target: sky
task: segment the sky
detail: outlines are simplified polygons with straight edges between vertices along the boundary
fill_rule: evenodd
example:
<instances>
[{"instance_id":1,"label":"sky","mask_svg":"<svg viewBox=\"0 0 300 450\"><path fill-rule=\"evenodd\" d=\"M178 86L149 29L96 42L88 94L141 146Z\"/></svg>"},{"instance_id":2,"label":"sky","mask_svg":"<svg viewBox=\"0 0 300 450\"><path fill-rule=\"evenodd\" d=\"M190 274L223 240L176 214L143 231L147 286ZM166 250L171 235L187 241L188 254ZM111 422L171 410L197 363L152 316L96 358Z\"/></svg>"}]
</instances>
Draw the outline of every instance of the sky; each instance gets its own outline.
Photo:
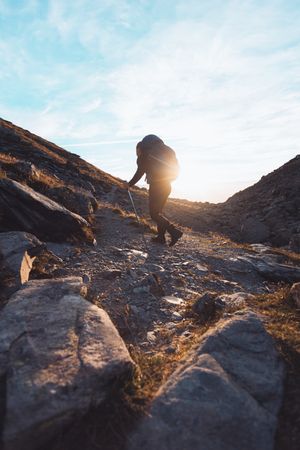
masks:
<instances>
[{"instance_id":1,"label":"sky","mask_svg":"<svg viewBox=\"0 0 300 450\"><path fill-rule=\"evenodd\" d=\"M0 0L0 116L73 152L105 171L126 180L131 178L136 168L135 146L146 134L157 134L176 151L180 164L180 176L173 184L172 196L198 201L221 202L236 192L256 182L263 176L299 154L300 128L300 0L98 0Z\"/></svg>"}]
</instances>

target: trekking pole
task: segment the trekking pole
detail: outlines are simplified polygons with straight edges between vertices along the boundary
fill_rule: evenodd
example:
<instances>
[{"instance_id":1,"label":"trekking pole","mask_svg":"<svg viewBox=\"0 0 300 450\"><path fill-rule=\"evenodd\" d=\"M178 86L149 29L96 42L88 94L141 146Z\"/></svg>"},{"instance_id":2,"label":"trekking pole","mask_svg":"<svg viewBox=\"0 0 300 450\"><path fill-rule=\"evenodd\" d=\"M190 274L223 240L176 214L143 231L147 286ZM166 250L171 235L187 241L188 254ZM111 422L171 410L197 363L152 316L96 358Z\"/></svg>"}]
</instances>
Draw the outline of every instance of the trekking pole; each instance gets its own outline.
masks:
<instances>
[{"instance_id":1,"label":"trekking pole","mask_svg":"<svg viewBox=\"0 0 300 450\"><path fill-rule=\"evenodd\" d=\"M130 189L128 189L128 194L134 211L138 224L142 226L141 222L137 213L137 212L133 199L132 195L130 191ZM146 241L144 236L144 232L142 230L142 237L147 253L148 251L148 249Z\"/></svg>"}]
</instances>

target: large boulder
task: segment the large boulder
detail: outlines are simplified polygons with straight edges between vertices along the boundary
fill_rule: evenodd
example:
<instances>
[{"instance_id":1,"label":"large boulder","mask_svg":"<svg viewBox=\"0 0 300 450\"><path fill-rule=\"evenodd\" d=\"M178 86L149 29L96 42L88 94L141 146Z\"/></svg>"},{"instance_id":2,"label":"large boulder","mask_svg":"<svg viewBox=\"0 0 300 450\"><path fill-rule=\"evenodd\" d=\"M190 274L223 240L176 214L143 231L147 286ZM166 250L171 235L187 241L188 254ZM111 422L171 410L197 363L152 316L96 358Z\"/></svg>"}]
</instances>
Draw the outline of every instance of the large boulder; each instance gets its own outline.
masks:
<instances>
[{"instance_id":1,"label":"large boulder","mask_svg":"<svg viewBox=\"0 0 300 450\"><path fill-rule=\"evenodd\" d=\"M80 278L63 279L30 281L12 296L0 315L0 379L2 383L0 392L6 392L0 417L4 417L2 439L5 449L34 449L42 445L76 417L84 415L91 406L98 406L108 399L113 388L114 393L132 374L133 363L123 342L108 316L103 310L85 300L81 295L85 288Z\"/></svg>"},{"instance_id":2,"label":"large boulder","mask_svg":"<svg viewBox=\"0 0 300 450\"><path fill-rule=\"evenodd\" d=\"M30 188L10 179L4 178L0 180L0 208L1 212L0 227L3 231L17 230L30 232L43 240L59 242L64 241L76 241L81 240L93 242L93 234L90 226L87 221L77 214L73 213L54 201Z\"/></svg>"},{"instance_id":3,"label":"large boulder","mask_svg":"<svg viewBox=\"0 0 300 450\"><path fill-rule=\"evenodd\" d=\"M217 327L205 334L199 347L174 373L159 391L148 415L141 423L129 441L129 450L154 450L158 449L169 450L242 450L272 450L278 412L282 398L284 371L283 365L275 349L272 338L267 334L261 321L255 314L246 311L220 323Z\"/></svg>"}]
</instances>

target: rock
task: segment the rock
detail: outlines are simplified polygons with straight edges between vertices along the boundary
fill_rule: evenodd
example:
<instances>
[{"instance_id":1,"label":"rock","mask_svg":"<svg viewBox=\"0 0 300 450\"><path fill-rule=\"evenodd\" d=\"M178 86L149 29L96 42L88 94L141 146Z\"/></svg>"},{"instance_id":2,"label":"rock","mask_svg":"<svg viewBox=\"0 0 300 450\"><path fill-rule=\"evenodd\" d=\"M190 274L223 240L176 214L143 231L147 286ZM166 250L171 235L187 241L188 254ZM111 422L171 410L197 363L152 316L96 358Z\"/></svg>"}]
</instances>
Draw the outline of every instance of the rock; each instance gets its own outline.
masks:
<instances>
[{"instance_id":1,"label":"rock","mask_svg":"<svg viewBox=\"0 0 300 450\"><path fill-rule=\"evenodd\" d=\"M84 274L82 278L84 284L89 284L91 283L91 279L90 275L86 274Z\"/></svg>"},{"instance_id":2,"label":"rock","mask_svg":"<svg viewBox=\"0 0 300 450\"><path fill-rule=\"evenodd\" d=\"M165 272L165 269L160 265L152 263L146 263L144 267L150 272L158 272L160 273Z\"/></svg>"},{"instance_id":3,"label":"rock","mask_svg":"<svg viewBox=\"0 0 300 450\"><path fill-rule=\"evenodd\" d=\"M35 258L34 254L38 254L45 246L36 237L31 234L23 232L9 232L5 233L0 233L0 255L2 262L2 275L3 271L9 276L14 278L14 284L17 289L22 284L28 281L33 262Z\"/></svg>"},{"instance_id":4,"label":"rock","mask_svg":"<svg viewBox=\"0 0 300 450\"><path fill-rule=\"evenodd\" d=\"M291 288L288 296L288 300L289 300L298 308L300 308L300 283L295 283Z\"/></svg>"},{"instance_id":5,"label":"rock","mask_svg":"<svg viewBox=\"0 0 300 450\"><path fill-rule=\"evenodd\" d=\"M197 272L201 273L205 273L208 272L208 268L205 266L198 263L197 263L195 267L197 271Z\"/></svg>"},{"instance_id":6,"label":"rock","mask_svg":"<svg viewBox=\"0 0 300 450\"><path fill-rule=\"evenodd\" d=\"M183 319L182 315L176 311L174 311L171 316L173 320L180 321L184 320Z\"/></svg>"},{"instance_id":7,"label":"rock","mask_svg":"<svg viewBox=\"0 0 300 450\"><path fill-rule=\"evenodd\" d=\"M108 280L114 280L116 278L121 277L122 273L122 271L117 269L112 269L110 270L106 270L102 272L101 273L102 277Z\"/></svg>"},{"instance_id":8,"label":"rock","mask_svg":"<svg viewBox=\"0 0 300 450\"><path fill-rule=\"evenodd\" d=\"M216 299L217 293L208 291L196 299L192 306L192 310L197 314L202 322L205 322L211 319L215 316L217 310Z\"/></svg>"},{"instance_id":9,"label":"rock","mask_svg":"<svg viewBox=\"0 0 300 450\"><path fill-rule=\"evenodd\" d=\"M169 295L171 296L166 296L162 297L162 301L163 300L168 303L172 305L182 305L184 302L185 301L181 298L174 296Z\"/></svg>"},{"instance_id":10,"label":"rock","mask_svg":"<svg viewBox=\"0 0 300 450\"><path fill-rule=\"evenodd\" d=\"M247 306L247 300L250 300L254 298L254 295L250 294L246 292L235 292L237 293L229 294L222 294L216 298L219 300L223 303L226 308L230 307L234 307L243 308Z\"/></svg>"},{"instance_id":11,"label":"rock","mask_svg":"<svg viewBox=\"0 0 300 450\"><path fill-rule=\"evenodd\" d=\"M157 339L156 336L155 332L153 331L148 331L146 337L147 335L147 341L151 343L155 343Z\"/></svg>"},{"instance_id":12,"label":"rock","mask_svg":"<svg viewBox=\"0 0 300 450\"><path fill-rule=\"evenodd\" d=\"M173 354L177 352L178 351L178 347L175 345L171 345L167 347L166 347L164 351L165 351L165 353L169 354Z\"/></svg>"},{"instance_id":13,"label":"rock","mask_svg":"<svg viewBox=\"0 0 300 450\"><path fill-rule=\"evenodd\" d=\"M98 204L95 198L90 192L86 191L77 191L68 187L64 186L60 186L58 187L54 187L47 190L47 195L53 200L57 202L62 205L69 210L87 219L97 210Z\"/></svg>"},{"instance_id":14,"label":"rock","mask_svg":"<svg viewBox=\"0 0 300 450\"><path fill-rule=\"evenodd\" d=\"M136 287L133 289L133 293L137 294L142 293L149 293L150 291L150 286L148 285L144 286L140 286Z\"/></svg>"},{"instance_id":15,"label":"rock","mask_svg":"<svg viewBox=\"0 0 300 450\"><path fill-rule=\"evenodd\" d=\"M38 193L32 189L17 182L6 178L7 179L0 179L0 208L2 213L1 222L1 229L4 231L11 230L26 231L36 235L39 239L58 242L65 241L75 241L82 240L92 243L93 239L93 234L90 225L81 217L69 211L57 203L43 195Z\"/></svg>"},{"instance_id":16,"label":"rock","mask_svg":"<svg viewBox=\"0 0 300 450\"><path fill-rule=\"evenodd\" d=\"M81 295L86 289L79 277L64 279L30 281L14 294L2 311L0 317L0 367L1 391L6 393L2 440L6 449L34 449L42 446L75 418L83 415L93 406L98 406L108 399L112 388L114 391L126 379L132 375L133 363L123 342L108 316L103 310L85 300Z\"/></svg>"},{"instance_id":17,"label":"rock","mask_svg":"<svg viewBox=\"0 0 300 450\"><path fill-rule=\"evenodd\" d=\"M262 276L267 279L273 281L278 281L293 282L300 281L300 268L290 265L277 263L269 258L261 255L259 256L254 256L248 255L247 257L243 256L239 256L238 259L249 264L251 266Z\"/></svg>"},{"instance_id":18,"label":"rock","mask_svg":"<svg viewBox=\"0 0 300 450\"><path fill-rule=\"evenodd\" d=\"M283 389L284 368L276 350L272 339L266 332L260 319L253 313L248 312L218 323L218 327L205 334L200 345L159 390L148 415L144 418L130 438L128 450L183 450L203 449L208 450L272 450Z\"/></svg>"},{"instance_id":19,"label":"rock","mask_svg":"<svg viewBox=\"0 0 300 450\"><path fill-rule=\"evenodd\" d=\"M241 239L244 241L251 243L258 243L263 242L267 240L270 234L270 231L268 227L258 219L250 217L243 222L243 223L241 227Z\"/></svg>"},{"instance_id":20,"label":"rock","mask_svg":"<svg viewBox=\"0 0 300 450\"><path fill-rule=\"evenodd\" d=\"M146 260L148 257L148 253L144 252L134 249L128 249L124 251L124 252L129 260L133 260L142 261Z\"/></svg>"}]
</instances>

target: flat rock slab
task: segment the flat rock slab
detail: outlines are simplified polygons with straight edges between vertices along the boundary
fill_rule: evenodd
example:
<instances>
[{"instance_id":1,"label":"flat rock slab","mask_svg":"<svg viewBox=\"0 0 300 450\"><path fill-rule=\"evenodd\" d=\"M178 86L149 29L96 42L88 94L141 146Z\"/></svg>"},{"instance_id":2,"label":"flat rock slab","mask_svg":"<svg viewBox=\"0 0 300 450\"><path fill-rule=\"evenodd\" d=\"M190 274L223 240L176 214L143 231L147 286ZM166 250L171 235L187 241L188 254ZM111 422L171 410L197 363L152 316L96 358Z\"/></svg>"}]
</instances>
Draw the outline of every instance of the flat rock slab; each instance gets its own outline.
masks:
<instances>
[{"instance_id":1,"label":"flat rock slab","mask_svg":"<svg viewBox=\"0 0 300 450\"><path fill-rule=\"evenodd\" d=\"M73 419L86 413L91 406L99 405L108 398L112 387L115 389L132 375L133 364L125 345L105 311L90 303L81 296L85 288L80 278L73 277L65 279L30 281L11 298L0 315L0 378L5 385L1 391L6 391L2 440L6 449L33 449L43 444Z\"/></svg>"},{"instance_id":2,"label":"flat rock slab","mask_svg":"<svg viewBox=\"0 0 300 450\"><path fill-rule=\"evenodd\" d=\"M35 235L40 239L57 242L82 240L92 242L94 238L90 226L87 221L80 216L70 211L54 201L30 188L10 179L5 178L0 180L0 197L1 225L4 231L16 230L21 231L26 231Z\"/></svg>"},{"instance_id":3,"label":"flat rock slab","mask_svg":"<svg viewBox=\"0 0 300 450\"><path fill-rule=\"evenodd\" d=\"M218 324L217 328L205 334L200 345L182 365L174 373L157 394L149 414L140 424L129 440L128 449L133 450L267 450L272 450L277 421L277 415L282 399L284 368L275 348L271 337L267 334L261 321L254 313L245 312Z\"/></svg>"},{"instance_id":4,"label":"flat rock slab","mask_svg":"<svg viewBox=\"0 0 300 450\"><path fill-rule=\"evenodd\" d=\"M280 264L276 262L271 260L266 256L252 256L248 255L247 257L243 256L239 256L238 259L246 263L254 268L260 275L269 280L276 281L295 282L300 281L300 267L290 265L286 264Z\"/></svg>"}]
</instances>

